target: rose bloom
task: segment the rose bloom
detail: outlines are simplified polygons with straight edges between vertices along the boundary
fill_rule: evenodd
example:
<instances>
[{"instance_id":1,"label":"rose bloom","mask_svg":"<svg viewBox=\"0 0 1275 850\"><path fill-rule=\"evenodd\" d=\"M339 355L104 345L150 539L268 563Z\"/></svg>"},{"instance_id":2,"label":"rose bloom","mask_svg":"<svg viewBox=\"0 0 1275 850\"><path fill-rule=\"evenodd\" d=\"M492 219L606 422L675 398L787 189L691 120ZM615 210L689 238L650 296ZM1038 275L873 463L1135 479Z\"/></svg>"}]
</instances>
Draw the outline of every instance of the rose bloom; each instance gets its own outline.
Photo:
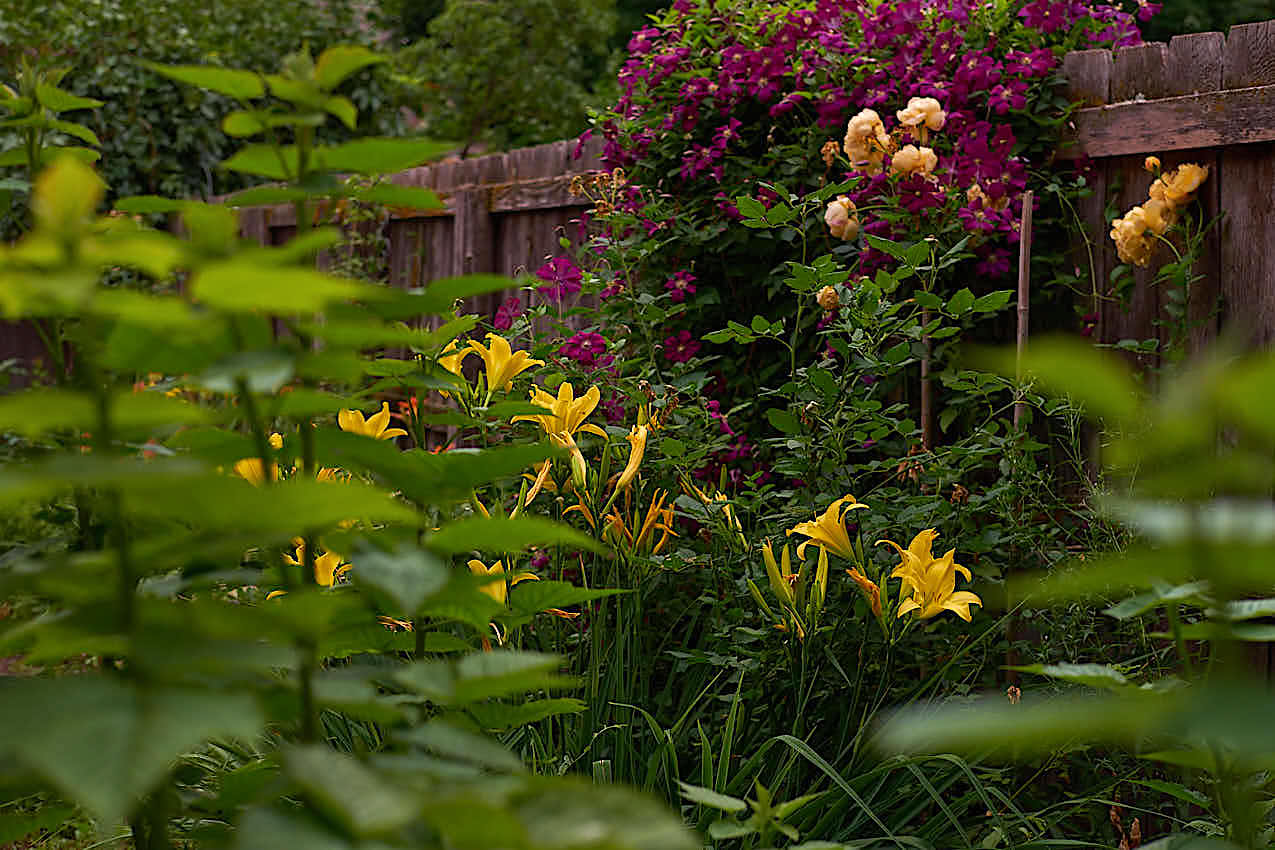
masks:
<instances>
[{"instance_id":1,"label":"rose bloom","mask_svg":"<svg viewBox=\"0 0 1275 850\"><path fill-rule=\"evenodd\" d=\"M915 97L910 99L906 108L897 112L896 115L900 123L905 126L916 127L923 124L930 130L937 131L942 129L946 120L946 115L937 99L930 97L919 98Z\"/></svg>"},{"instance_id":2,"label":"rose bloom","mask_svg":"<svg viewBox=\"0 0 1275 850\"><path fill-rule=\"evenodd\" d=\"M891 168L894 173L903 175L920 174L928 177L938 165L937 155L930 147L919 147L909 144L900 149L894 156L891 163Z\"/></svg>"},{"instance_id":3,"label":"rose bloom","mask_svg":"<svg viewBox=\"0 0 1275 850\"><path fill-rule=\"evenodd\" d=\"M1192 195L1208 176L1208 167L1187 163L1182 165L1172 173L1161 178L1165 185L1164 190L1165 199L1173 206L1180 206L1190 201Z\"/></svg>"},{"instance_id":4,"label":"rose bloom","mask_svg":"<svg viewBox=\"0 0 1275 850\"><path fill-rule=\"evenodd\" d=\"M845 195L840 195L829 203L825 211L825 222L829 229L830 234L835 238L847 241L855 239L859 233L860 225L858 217L854 213L857 206Z\"/></svg>"},{"instance_id":5,"label":"rose bloom","mask_svg":"<svg viewBox=\"0 0 1275 850\"><path fill-rule=\"evenodd\" d=\"M878 113L870 109L864 109L848 122L843 147L847 155L855 165L870 173L879 171L883 163L886 152L890 150L893 143L886 131Z\"/></svg>"}]
</instances>

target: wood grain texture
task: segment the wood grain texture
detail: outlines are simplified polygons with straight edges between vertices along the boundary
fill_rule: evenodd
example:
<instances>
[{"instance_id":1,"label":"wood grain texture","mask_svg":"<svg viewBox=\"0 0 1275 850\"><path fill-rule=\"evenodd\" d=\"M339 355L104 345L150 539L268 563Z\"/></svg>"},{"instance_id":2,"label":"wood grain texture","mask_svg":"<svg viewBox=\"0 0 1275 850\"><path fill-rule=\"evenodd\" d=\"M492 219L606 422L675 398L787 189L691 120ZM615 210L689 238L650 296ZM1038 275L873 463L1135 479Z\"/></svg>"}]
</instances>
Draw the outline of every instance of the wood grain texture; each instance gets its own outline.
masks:
<instances>
[{"instance_id":1,"label":"wood grain texture","mask_svg":"<svg viewBox=\"0 0 1275 850\"><path fill-rule=\"evenodd\" d=\"M1232 27L1227 35L1224 65L1224 86L1229 89L1256 86L1275 83L1275 20Z\"/></svg>"},{"instance_id":2,"label":"wood grain texture","mask_svg":"<svg viewBox=\"0 0 1275 850\"><path fill-rule=\"evenodd\" d=\"M1225 40L1221 33L1203 33L1176 37L1170 43L1166 83L1170 94L1214 91L1223 87ZM1221 289L1220 285L1221 235L1219 228L1212 228L1205 237L1194 272L1202 278L1190 287L1187 315L1190 326L1186 349L1193 354L1202 350L1217 337L1219 326ZM1162 166L1167 170L1188 161L1207 166L1211 176L1197 194L1204 223L1212 221L1217 217L1220 203L1220 168L1223 153L1215 147L1192 151L1184 151L1162 157Z\"/></svg>"},{"instance_id":3,"label":"wood grain texture","mask_svg":"<svg viewBox=\"0 0 1275 850\"><path fill-rule=\"evenodd\" d=\"M1072 117L1080 152L1091 157L1109 157L1168 150L1183 150L1207 147L1249 144L1275 140L1275 85L1203 93L1145 101L1136 101L1079 110Z\"/></svg>"},{"instance_id":4,"label":"wood grain texture","mask_svg":"<svg viewBox=\"0 0 1275 850\"><path fill-rule=\"evenodd\" d=\"M1158 41L1135 46L1127 47L1115 51L1109 102L1163 98L1167 94L1166 69L1168 46Z\"/></svg>"},{"instance_id":5,"label":"wood grain texture","mask_svg":"<svg viewBox=\"0 0 1275 850\"><path fill-rule=\"evenodd\" d=\"M570 187L574 174L553 177L523 180L495 185L490 188L490 210L500 213L543 209L585 207L592 204L586 196L571 196Z\"/></svg>"},{"instance_id":6,"label":"wood grain texture","mask_svg":"<svg viewBox=\"0 0 1275 850\"><path fill-rule=\"evenodd\" d=\"M1225 51L1225 36L1219 32L1210 32L1175 36L1171 39L1167 55L1165 96L1184 95L1214 91L1222 88Z\"/></svg>"},{"instance_id":7,"label":"wood grain texture","mask_svg":"<svg viewBox=\"0 0 1275 850\"><path fill-rule=\"evenodd\" d=\"M1224 302L1224 327L1246 334L1254 345L1267 346L1275 339L1275 143L1228 150L1223 155L1221 173L1217 176L1220 186L1220 205L1225 214L1222 228L1220 276L1221 292Z\"/></svg>"},{"instance_id":8,"label":"wood grain texture","mask_svg":"<svg viewBox=\"0 0 1275 850\"><path fill-rule=\"evenodd\" d=\"M1065 55L1063 61L1063 72L1068 84L1068 97L1087 106L1099 106L1109 102L1113 60L1111 51L1103 49L1074 51Z\"/></svg>"}]
</instances>

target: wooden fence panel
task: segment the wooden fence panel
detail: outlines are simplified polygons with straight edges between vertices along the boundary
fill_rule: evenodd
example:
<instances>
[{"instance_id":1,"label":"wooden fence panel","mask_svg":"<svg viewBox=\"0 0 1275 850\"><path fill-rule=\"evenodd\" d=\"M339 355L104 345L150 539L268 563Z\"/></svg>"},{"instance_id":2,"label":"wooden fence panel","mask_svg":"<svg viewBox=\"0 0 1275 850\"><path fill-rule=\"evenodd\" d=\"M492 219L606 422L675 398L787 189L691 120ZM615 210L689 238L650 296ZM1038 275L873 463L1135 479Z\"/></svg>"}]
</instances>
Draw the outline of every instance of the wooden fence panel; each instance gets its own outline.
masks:
<instances>
[{"instance_id":1,"label":"wooden fence panel","mask_svg":"<svg viewBox=\"0 0 1275 850\"><path fill-rule=\"evenodd\" d=\"M1170 44L1149 44L1117 50L1105 60L1103 51L1081 51L1067 56L1063 67L1074 95L1086 105L1073 119L1078 152L1094 160L1096 197L1086 200L1080 211L1094 246L1094 267L1100 291L1106 293L1110 272L1118 262L1109 237L1110 224L1103 212L1108 201L1122 210L1144 201L1151 178L1142 168L1146 155L1158 155L1166 170L1187 161L1209 166L1211 176L1199 193L1207 220L1223 213L1222 225L1207 236L1196 271L1204 278L1191 290L1190 317L1200 325L1191 331L1189 347L1197 351L1225 328L1244 332L1257 346L1275 341L1275 21L1234 27L1228 35L1205 33L1175 37ZM1098 330L1100 340L1165 338L1165 293L1154 291L1151 272L1138 269L1128 305L1104 301Z\"/></svg>"}]
</instances>

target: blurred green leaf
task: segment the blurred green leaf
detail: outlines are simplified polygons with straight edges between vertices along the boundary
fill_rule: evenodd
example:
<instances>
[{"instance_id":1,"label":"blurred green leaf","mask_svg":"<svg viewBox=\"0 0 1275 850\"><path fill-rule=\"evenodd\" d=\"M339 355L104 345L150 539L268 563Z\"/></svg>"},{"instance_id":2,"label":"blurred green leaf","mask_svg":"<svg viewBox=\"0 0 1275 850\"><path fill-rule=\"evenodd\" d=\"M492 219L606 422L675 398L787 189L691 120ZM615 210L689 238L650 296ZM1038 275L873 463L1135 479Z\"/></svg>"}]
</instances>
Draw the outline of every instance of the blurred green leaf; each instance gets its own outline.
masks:
<instances>
[{"instance_id":1,"label":"blurred green leaf","mask_svg":"<svg viewBox=\"0 0 1275 850\"><path fill-rule=\"evenodd\" d=\"M1088 664L1060 663L1058 664L1039 664L1020 666L1012 666L1007 669L1036 674L1071 683L1083 685L1101 690L1120 692L1136 688L1121 672L1107 665Z\"/></svg>"},{"instance_id":2,"label":"blurred green leaf","mask_svg":"<svg viewBox=\"0 0 1275 850\"><path fill-rule=\"evenodd\" d=\"M678 782L684 799L722 811L742 813L748 809L747 803L741 799L716 792L711 789L683 782Z\"/></svg>"},{"instance_id":3,"label":"blurred green leaf","mask_svg":"<svg viewBox=\"0 0 1275 850\"><path fill-rule=\"evenodd\" d=\"M451 522L425 539L425 546L442 555L453 555L473 551L487 553L518 552L534 546L562 545L604 554L608 552L607 548L594 539L568 526L537 516L521 516L516 518L487 517L473 517Z\"/></svg>"},{"instance_id":4,"label":"blurred green leaf","mask_svg":"<svg viewBox=\"0 0 1275 850\"><path fill-rule=\"evenodd\" d=\"M204 267L195 277L191 285L191 295L210 307L235 312L298 313L316 313L331 301L356 298L375 293L374 288L352 281L327 275L316 270L301 268L263 268L257 264L238 261L228 261Z\"/></svg>"},{"instance_id":5,"label":"blurred green leaf","mask_svg":"<svg viewBox=\"0 0 1275 850\"><path fill-rule=\"evenodd\" d=\"M547 718L564 714L578 714L584 712L587 707L583 701L571 698L551 698L534 700L519 704L500 702L475 703L467 707L467 711L483 729L502 731L536 723Z\"/></svg>"},{"instance_id":6,"label":"blurred green leaf","mask_svg":"<svg viewBox=\"0 0 1275 850\"><path fill-rule=\"evenodd\" d=\"M0 752L7 752L57 786L64 794L106 822L115 822L130 813L141 798L163 779L175 759L215 737L251 738L260 731L262 720L252 698L242 695L172 688L143 688L101 675L81 675L50 679L7 679L0 683L0 701L5 705L5 723L0 725Z\"/></svg>"},{"instance_id":7,"label":"blurred green leaf","mask_svg":"<svg viewBox=\"0 0 1275 850\"><path fill-rule=\"evenodd\" d=\"M185 65L164 65L152 62L142 61L143 66L178 82L196 86L241 100L263 97L265 92L261 77L254 72L209 66Z\"/></svg>"},{"instance_id":8,"label":"blurred green leaf","mask_svg":"<svg viewBox=\"0 0 1275 850\"><path fill-rule=\"evenodd\" d=\"M1030 341L1022 361L1023 379L1033 382L1037 389L1047 393L1070 396L1083 404L1091 414L1118 422L1132 421L1140 409L1139 394L1128 368L1115 356L1097 350L1091 344L1072 339L1047 337ZM1012 351L981 357L987 367L1007 376L1016 375L1015 355Z\"/></svg>"},{"instance_id":9,"label":"blurred green leaf","mask_svg":"<svg viewBox=\"0 0 1275 850\"><path fill-rule=\"evenodd\" d=\"M523 773L524 769L522 762L513 752L488 737L464 730L440 720L432 720L423 725L401 733L396 737L404 743L419 746L444 758L475 765L482 768L502 773Z\"/></svg>"},{"instance_id":10,"label":"blurred green leaf","mask_svg":"<svg viewBox=\"0 0 1275 850\"><path fill-rule=\"evenodd\" d=\"M550 608L563 608L600 598L626 592L619 589L596 589L577 587L569 583L556 581L525 581L519 583L510 590L509 603L513 611L525 614L532 614L542 612Z\"/></svg>"},{"instance_id":11,"label":"blurred green leaf","mask_svg":"<svg viewBox=\"0 0 1275 850\"><path fill-rule=\"evenodd\" d=\"M349 76L366 67L387 62L388 58L361 46L339 45L328 48L321 53L315 64L315 79L323 90L333 90Z\"/></svg>"},{"instance_id":12,"label":"blurred green leaf","mask_svg":"<svg viewBox=\"0 0 1275 850\"><path fill-rule=\"evenodd\" d=\"M413 615L428 598L439 591L448 583L447 567L428 553L414 548L402 548L391 552L368 549L360 551L355 559L358 568L353 573L356 583L366 585L385 595L397 605L399 611Z\"/></svg>"}]
</instances>

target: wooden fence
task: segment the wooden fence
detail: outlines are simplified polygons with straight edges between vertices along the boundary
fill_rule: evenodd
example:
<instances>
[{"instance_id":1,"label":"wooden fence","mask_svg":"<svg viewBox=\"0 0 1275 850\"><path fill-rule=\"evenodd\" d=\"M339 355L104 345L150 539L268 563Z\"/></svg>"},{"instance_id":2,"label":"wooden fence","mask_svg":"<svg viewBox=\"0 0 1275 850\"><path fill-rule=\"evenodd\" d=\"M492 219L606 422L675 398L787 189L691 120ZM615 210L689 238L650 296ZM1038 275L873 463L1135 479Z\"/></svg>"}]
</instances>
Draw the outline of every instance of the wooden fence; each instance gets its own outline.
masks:
<instances>
[{"instance_id":1,"label":"wooden fence","mask_svg":"<svg viewBox=\"0 0 1275 850\"><path fill-rule=\"evenodd\" d=\"M577 151L577 142L568 140L465 160L445 161L392 175L393 183L433 189L445 202L445 209L428 211L392 210L388 225L390 284L402 287L423 286L431 280L464 274L491 273L513 277L523 272L534 272L548 257L565 252L559 241L565 237L575 246L583 240L588 198L569 193L573 176L602 168L600 140L592 140ZM244 235L267 245L283 244L295 234L295 213L291 205L241 210L241 227ZM470 311L490 317L508 293L473 299Z\"/></svg>"},{"instance_id":2,"label":"wooden fence","mask_svg":"<svg viewBox=\"0 0 1275 850\"><path fill-rule=\"evenodd\" d=\"M1118 262L1105 209L1108 203L1122 212L1146 200L1151 177L1143 168L1146 155L1158 155L1167 169L1187 161L1209 166L1210 175L1198 194L1208 219L1224 213L1222 224L1208 235L1197 271L1205 277L1192 291L1188 315L1201 324L1191 333L1191 348L1198 349L1225 328L1247 334L1254 345L1266 346L1275 340L1275 21L1233 27L1229 33L1201 33L1174 37L1170 43L1150 43L1122 49L1077 51L1065 57L1064 68L1073 98L1086 105L1074 117L1076 141L1095 166L1094 194L1079 210L1090 236L1097 291L1105 293L1110 272ZM1166 329L1154 322L1165 315L1166 293L1151 285L1152 271L1139 270L1128 308L1107 299L1101 304L1097 335L1103 340L1167 338Z\"/></svg>"}]
</instances>

